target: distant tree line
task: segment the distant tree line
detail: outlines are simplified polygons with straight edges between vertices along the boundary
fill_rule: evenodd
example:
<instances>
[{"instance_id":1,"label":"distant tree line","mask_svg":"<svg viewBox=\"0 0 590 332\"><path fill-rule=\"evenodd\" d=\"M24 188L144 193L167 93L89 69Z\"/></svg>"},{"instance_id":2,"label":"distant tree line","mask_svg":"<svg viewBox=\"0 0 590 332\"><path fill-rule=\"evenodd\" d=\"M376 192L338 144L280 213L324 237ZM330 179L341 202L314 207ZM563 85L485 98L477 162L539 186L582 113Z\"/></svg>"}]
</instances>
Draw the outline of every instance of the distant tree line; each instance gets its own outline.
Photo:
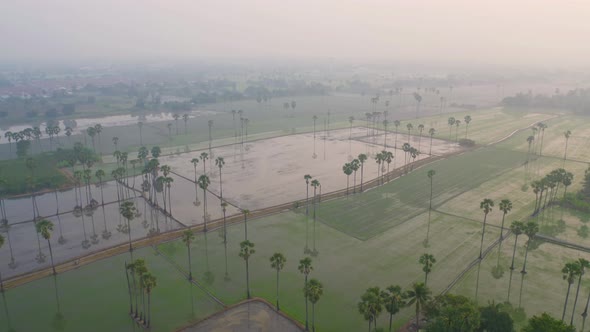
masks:
<instances>
[{"instance_id":1,"label":"distant tree line","mask_svg":"<svg viewBox=\"0 0 590 332\"><path fill-rule=\"evenodd\" d=\"M540 94L534 95L531 90L526 93L517 93L516 95L507 97L502 100L502 104L505 106L520 107L531 107L554 108L558 108L567 109L577 113L590 114L590 89L577 89L571 90L565 94L561 93L559 89L556 89L553 95Z\"/></svg>"}]
</instances>

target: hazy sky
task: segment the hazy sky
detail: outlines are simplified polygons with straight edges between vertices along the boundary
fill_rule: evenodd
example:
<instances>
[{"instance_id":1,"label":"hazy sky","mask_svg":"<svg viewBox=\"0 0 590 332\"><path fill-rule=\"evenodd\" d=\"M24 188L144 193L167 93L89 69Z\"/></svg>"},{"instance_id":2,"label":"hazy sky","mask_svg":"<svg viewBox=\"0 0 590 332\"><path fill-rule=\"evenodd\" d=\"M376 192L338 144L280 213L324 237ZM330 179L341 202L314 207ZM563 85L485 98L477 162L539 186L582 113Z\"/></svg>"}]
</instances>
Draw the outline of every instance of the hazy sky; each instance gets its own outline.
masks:
<instances>
[{"instance_id":1,"label":"hazy sky","mask_svg":"<svg viewBox=\"0 0 590 332\"><path fill-rule=\"evenodd\" d=\"M19 59L69 59L81 57L116 58L153 57L182 58L219 56L226 57L266 57L358 59L386 59L408 61L436 61L505 64L530 62L536 64L590 65L590 1L544 0L260 0L1 0L0 5L0 61Z\"/></svg>"}]
</instances>

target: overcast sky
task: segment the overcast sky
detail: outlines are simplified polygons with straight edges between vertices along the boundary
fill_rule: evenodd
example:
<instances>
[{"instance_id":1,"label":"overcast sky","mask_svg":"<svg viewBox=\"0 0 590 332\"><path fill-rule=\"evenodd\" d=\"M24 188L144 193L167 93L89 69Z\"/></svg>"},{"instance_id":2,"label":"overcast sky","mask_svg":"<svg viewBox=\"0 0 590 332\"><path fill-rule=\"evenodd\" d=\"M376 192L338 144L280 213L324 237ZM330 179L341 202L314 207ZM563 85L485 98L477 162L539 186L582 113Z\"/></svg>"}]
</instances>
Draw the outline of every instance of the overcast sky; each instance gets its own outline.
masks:
<instances>
[{"instance_id":1,"label":"overcast sky","mask_svg":"<svg viewBox=\"0 0 590 332\"><path fill-rule=\"evenodd\" d=\"M366 59L413 61L438 61L501 64L590 65L590 1L544 0L254 0L1 0L0 5L0 61L20 59L58 59L93 58L122 59L156 57L174 58L209 57L249 57Z\"/></svg>"}]
</instances>

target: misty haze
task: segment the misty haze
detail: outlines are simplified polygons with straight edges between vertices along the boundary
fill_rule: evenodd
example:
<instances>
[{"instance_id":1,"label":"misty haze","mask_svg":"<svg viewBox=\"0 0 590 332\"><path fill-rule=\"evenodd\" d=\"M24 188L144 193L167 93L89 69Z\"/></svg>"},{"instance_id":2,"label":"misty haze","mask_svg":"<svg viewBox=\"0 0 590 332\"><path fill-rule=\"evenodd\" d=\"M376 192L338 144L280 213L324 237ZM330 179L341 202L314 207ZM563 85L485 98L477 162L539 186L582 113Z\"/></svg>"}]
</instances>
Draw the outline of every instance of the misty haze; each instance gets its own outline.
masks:
<instances>
[{"instance_id":1,"label":"misty haze","mask_svg":"<svg viewBox=\"0 0 590 332\"><path fill-rule=\"evenodd\" d=\"M590 298L590 156L590 3L585 1L349 0L291 1L25 0L0 2L0 331L146 331L163 332L250 331L551 332L585 331Z\"/></svg>"}]
</instances>

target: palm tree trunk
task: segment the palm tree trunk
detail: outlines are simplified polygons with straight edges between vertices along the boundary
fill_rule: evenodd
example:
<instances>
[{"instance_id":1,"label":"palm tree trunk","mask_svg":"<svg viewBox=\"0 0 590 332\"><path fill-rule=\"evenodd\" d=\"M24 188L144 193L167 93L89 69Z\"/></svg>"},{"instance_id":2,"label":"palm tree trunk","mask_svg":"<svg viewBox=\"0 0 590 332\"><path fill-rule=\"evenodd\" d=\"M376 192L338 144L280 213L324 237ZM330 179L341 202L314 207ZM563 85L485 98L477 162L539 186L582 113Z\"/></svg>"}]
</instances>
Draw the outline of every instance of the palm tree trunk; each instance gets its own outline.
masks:
<instances>
[{"instance_id":1,"label":"palm tree trunk","mask_svg":"<svg viewBox=\"0 0 590 332\"><path fill-rule=\"evenodd\" d=\"M501 227L501 232L499 240L502 241L503 239L504 224L506 212L504 212L503 215Z\"/></svg>"},{"instance_id":2,"label":"palm tree trunk","mask_svg":"<svg viewBox=\"0 0 590 332\"><path fill-rule=\"evenodd\" d=\"M203 204L204 216L203 214L204 222L204 230L206 233L207 229L207 215L206 208L207 202L206 197L207 197L206 193L206 189L204 187L203 189L204 193Z\"/></svg>"},{"instance_id":3,"label":"palm tree trunk","mask_svg":"<svg viewBox=\"0 0 590 332\"><path fill-rule=\"evenodd\" d=\"M390 313L389 318L389 332L393 331L392 330L392 320L393 314Z\"/></svg>"},{"instance_id":4,"label":"palm tree trunk","mask_svg":"<svg viewBox=\"0 0 590 332\"><path fill-rule=\"evenodd\" d=\"M347 175L347 183L346 194L348 197L349 191L349 175Z\"/></svg>"},{"instance_id":5,"label":"palm tree trunk","mask_svg":"<svg viewBox=\"0 0 590 332\"><path fill-rule=\"evenodd\" d=\"M513 250L512 261L510 268L510 270L514 270L515 253L517 244L518 236L520 235L516 235L515 238L514 246Z\"/></svg>"},{"instance_id":6,"label":"palm tree trunk","mask_svg":"<svg viewBox=\"0 0 590 332\"><path fill-rule=\"evenodd\" d=\"M128 290L130 301L130 309L129 314L131 315L133 312L133 299L130 282L129 279L127 264L125 261L125 266L126 278L127 282Z\"/></svg>"},{"instance_id":7,"label":"palm tree trunk","mask_svg":"<svg viewBox=\"0 0 590 332\"><path fill-rule=\"evenodd\" d=\"M307 294L304 295L305 303L305 317L306 315L305 327L306 331L309 331L308 316L308 301ZM308 278L307 274L305 274L304 289L308 288L307 287L307 282Z\"/></svg>"},{"instance_id":8,"label":"palm tree trunk","mask_svg":"<svg viewBox=\"0 0 590 332\"><path fill-rule=\"evenodd\" d=\"M486 221L487 217L487 213L484 214L484 219L482 231L481 243L480 248L480 252L479 257L481 260L482 256L483 248L483 244L485 232Z\"/></svg>"},{"instance_id":9,"label":"palm tree trunk","mask_svg":"<svg viewBox=\"0 0 590 332\"><path fill-rule=\"evenodd\" d=\"M280 311L279 300L279 271L277 268L277 278L276 291L276 295L277 311Z\"/></svg>"},{"instance_id":10,"label":"palm tree trunk","mask_svg":"<svg viewBox=\"0 0 590 332\"><path fill-rule=\"evenodd\" d=\"M432 144L433 136L431 135L430 139L430 143L429 156L432 156Z\"/></svg>"},{"instance_id":11,"label":"palm tree trunk","mask_svg":"<svg viewBox=\"0 0 590 332\"><path fill-rule=\"evenodd\" d=\"M131 237L130 220L128 219L127 218L128 231L129 249L131 257L132 262L133 260L133 250L132 246Z\"/></svg>"},{"instance_id":12,"label":"palm tree trunk","mask_svg":"<svg viewBox=\"0 0 590 332\"><path fill-rule=\"evenodd\" d=\"M151 293L152 292L148 293L148 315L147 326L149 329L151 322Z\"/></svg>"},{"instance_id":13,"label":"palm tree trunk","mask_svg":"<svg viewBox=\"0 0 590 332\"><path fill-rule=\"evenodd\" d=\"M133 291L135 299L135 310L134 317L137 318L138 316L138 301L139 303L137 290L136 277L135 272L132 272L133 284Z\"/></svg>"},{"instance_id":14,"label":"palm tree trunk","mask_svg":"<svg viewBox=\"0 0 590 332\"><path fill-rule=\"evenodd\" d=\"M190 242L188 242L187 245L188 256L189 274L189 280L192 280L192 270L191 259Z\"/></svg>"},{"instance_id":15,"label":"palm tree trunk","mask_svg":"<svg viewBox=\"0 0 590 332\"><path fill-rule=\"evenodd\" d=\"M572 284L568 282L568 287L565 300L564 307L561 320L563 323L563 321L565 317L566 310L569 296L571 285Z\"/></svg>"},{"instance_id":16,"label":"palm tree trunk","mask_svg":"<svg viewBox=\"0 0 590 332\"><path fill-rule=\"evenodd\" d=\"M219 171L220 185L220 199L223 200L222 182L222 176L221 167L219 167Z\"/></svg>"},{"instance_id":17,"label":"palm tree trunk","mask_svg":"<svg viewBox=\"0 0 590 332\"><path fill-rule=\"evenodd\" d=\"M246 259L246 272L247 290L247 299L250 299L250 295L249 280L249 268L248 259Z\"/></svg>"},{"instance_id":18,"label":"palm tree trunk","mask_svg":"<svg viewBox=\"0 0 590 332\"><path fill-rule=\"evenodd\" d=\"M315 303L312 303L312 328L313 332L315 332Z\"/></svg>"},{"instance_id":19,"label":"palm tree trunk","mask_svg":"<svg viewBox=\"0 0 590 332\"><path fill-rule=\"evenodd\" d=\"M526 274L526 265L528 254L529 245L531 240L530 237L527 242L526 248L525 251L525 256L524 261L523 268L521 272L522 274Z\"/></svg>"},{"instance_id":20,"label":"palm tree trunk","mask_svg":"<svg viewBox=\"0 0 590 332\"><path fill-rule=\"evenodd\" d=\"M582 277L583 273L582 272L579 276L574 303L573 305L572 314L570 322L570 325L573 326L575 311L578 299L581 282Z\"/></svg>"},{"instance_id":21,"label":"palm tree trunk","mask_svg":"<svg viewBox=\"0 0 590 332\"><path fill-rule=\"evenodd\" d=\"M55 275L57 274L55 268L53 257L52 248L50 240L51 239L47 239L50 255L50 257L53 273Z\"/></svg>"},{"instance_id":22,"label":"palm tree trunk","mask_svg":"<svg viewBox=\"0 0 590 332\"><path fill-rule=\"evenodd\" d=\"M306 184L306 216L308 216L309 208L308 210L308 206L309 190L309 184Z\"/></svg>"},{"instance_id":23,"label":"palm tree trunk","mask_svg":"<svg viewBox=\"0 0 590 332\"><path fill-rule=\"evenodd\" d=\"M363 177L364 163L361 163L361 177L360 192L364 191L363 190Z\"/></svg>"}]
</instances>

